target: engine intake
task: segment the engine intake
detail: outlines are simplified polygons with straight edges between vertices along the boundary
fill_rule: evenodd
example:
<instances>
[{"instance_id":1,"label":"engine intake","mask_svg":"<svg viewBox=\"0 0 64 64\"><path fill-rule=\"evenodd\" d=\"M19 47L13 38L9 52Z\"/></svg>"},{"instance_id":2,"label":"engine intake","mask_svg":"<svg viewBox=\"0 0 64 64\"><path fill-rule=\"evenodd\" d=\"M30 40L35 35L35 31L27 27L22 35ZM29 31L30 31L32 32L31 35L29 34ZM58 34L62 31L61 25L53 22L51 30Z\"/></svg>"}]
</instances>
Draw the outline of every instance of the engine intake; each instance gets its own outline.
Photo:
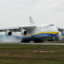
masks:
<instances>
[{"instance_id":1,"label":"engine intake","mask_svg":"<svg viewBox=\"0 0 64 64\"><path fill-rule=\"evenodd\" d=\"M13 35L12 34L12 32L10 31L6 31L6 35L9 36Z\"/></svg>"},{"instance_id":2,"label":"engine intake","mask_svg":"<svg viewBox=\"0 0 64 64\"><path fill-rule=\"evenodd\" d=\"M27 31L23 29L22 28L21 34L23 35L27 35Z\"/></svg>"},{"instance_id":3,"label":"engine intake","mask_svg":"<svg viewBox=\"0 0 64 64\"><path fill-rule=\"evenodd\" d=\"M8 36L11 36L12 34L12 32L8 32Z\"/></svg>"}]
</instances>

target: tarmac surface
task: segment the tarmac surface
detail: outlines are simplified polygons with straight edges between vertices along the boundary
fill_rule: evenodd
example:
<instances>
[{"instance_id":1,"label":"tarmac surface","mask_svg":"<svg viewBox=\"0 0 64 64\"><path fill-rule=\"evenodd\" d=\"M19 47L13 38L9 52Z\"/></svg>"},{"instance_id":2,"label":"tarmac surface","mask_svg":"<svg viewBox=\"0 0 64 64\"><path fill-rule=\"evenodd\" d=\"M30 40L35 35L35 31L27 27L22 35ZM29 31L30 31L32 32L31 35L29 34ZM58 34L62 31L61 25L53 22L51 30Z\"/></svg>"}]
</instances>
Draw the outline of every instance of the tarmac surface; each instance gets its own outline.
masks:
<instances>
[{"instance_id":1,"label":"tarmac surface","mask_svg":"<svg viewBox=\"0 0 64 64\"><path fill-rule=\"evenodd\" d=\"M39 45L64 45L64 43L19 43L22 44L28 44Z\"/></svg>"},{"instance_id":2,"label":"tarmac surface","mask_svg":"<svg viewBox=\"0 0 64 64\"><path fill-rule=\"evenodd\" d=\"M49 43L34 43L32 42L30 43L26 42L28 43L24 43L16 42L17 43L13 42L0 42L0 44L27 44L38 45L64 45L64 43L51 43L53 42Z\"/></svg>"}]
</instances>

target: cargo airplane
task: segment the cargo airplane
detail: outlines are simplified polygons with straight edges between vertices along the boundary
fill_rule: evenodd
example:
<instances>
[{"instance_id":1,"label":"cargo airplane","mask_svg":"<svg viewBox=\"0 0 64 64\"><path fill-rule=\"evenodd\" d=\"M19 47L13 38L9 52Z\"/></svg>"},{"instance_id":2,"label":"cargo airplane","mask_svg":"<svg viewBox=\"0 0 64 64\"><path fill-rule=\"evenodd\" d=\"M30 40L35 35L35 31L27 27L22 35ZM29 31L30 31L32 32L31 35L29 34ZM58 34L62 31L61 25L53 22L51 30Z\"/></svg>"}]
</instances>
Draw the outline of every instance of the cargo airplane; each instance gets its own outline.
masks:
<instances>
[{"instance_id":1,"label":"cargo airplane","mask_svg":"<svg viewBox=\"0 0 64 64\"><path fill-rule=\"evenodd\" d=\"M50 37L52 38L59 34L59 32L56 26L52 24L40 25L35 25L35 24L32 18L31 17L30 15L29 17L30 21L30 25L17 27L15 28L10 28L0 29L0 32L6 32L4 33L8 36L10 36L14 33L12 32L21 32L21 36L22 34L21 38L22 36L21 41L22 42L28 42L32 41L37 42L42 42L44 38L45 39L46 39Z\"/></svg>"}]
</instances>

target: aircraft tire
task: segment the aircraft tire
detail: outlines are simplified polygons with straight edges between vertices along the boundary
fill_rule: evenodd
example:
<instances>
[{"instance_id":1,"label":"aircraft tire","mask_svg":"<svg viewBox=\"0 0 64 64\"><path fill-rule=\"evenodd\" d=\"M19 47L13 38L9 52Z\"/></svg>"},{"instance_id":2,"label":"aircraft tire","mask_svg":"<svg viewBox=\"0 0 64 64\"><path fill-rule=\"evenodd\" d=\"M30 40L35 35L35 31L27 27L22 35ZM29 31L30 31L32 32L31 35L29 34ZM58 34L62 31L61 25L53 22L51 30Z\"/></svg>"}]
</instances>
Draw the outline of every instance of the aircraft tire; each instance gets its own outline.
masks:
<instances>
[{"instance_id":1,"label":"aircraft tire","mask_svg":"<svg viewBox=\"0 0 64 64\"><path fill-rule=\"evenodd\" d=\"M43 42L43 40L37 39L33 41L35 42L33 43L38 43Z\"/></svg>"},{"instance_id":2,"label":"aircraft tire","mask_svg":"<svg viewBox=\"0 0 64 64\"><path fill-rule=\"evenodd\" d=\"M28 39L24 39L20 42L23 43L27 43L31 41Z\"/></svg>"}]
</instances>

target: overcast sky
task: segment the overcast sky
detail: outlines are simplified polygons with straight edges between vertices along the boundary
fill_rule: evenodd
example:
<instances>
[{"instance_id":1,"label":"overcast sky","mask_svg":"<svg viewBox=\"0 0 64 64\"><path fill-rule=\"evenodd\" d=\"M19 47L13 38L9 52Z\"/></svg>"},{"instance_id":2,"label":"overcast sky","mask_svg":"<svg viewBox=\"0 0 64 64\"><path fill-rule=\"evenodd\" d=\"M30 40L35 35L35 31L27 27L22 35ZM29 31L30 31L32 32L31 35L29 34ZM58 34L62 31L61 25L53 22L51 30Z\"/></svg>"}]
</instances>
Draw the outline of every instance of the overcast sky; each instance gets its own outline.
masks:
<instances>
[{"instance_id":1,"label":"overcast sky","mask_svg":"<svg viewBox=\"0 0 64 64\"><path fill-rule=\"evenodd\" d=\"M33 16L32 17L35 23L40 25L41 24L54 24L59 27L64 27L64 0L0 0L0 27L7 27L20 26L29 24L29 16Z\"/></svg>"}]
</instances>

